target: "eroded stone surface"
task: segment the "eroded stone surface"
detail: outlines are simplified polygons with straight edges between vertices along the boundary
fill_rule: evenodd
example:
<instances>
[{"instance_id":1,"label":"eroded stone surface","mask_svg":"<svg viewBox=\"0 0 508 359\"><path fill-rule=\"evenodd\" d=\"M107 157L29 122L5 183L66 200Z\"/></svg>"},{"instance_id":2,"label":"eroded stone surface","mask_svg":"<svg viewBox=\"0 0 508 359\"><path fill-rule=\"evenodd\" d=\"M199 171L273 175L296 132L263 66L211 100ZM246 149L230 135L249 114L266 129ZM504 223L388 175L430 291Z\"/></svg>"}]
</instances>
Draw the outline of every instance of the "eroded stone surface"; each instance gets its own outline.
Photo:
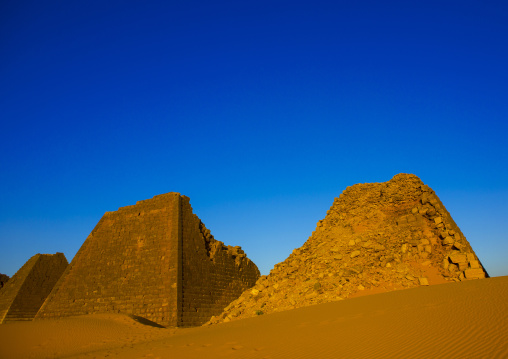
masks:
<instances>
[{"instance_id":1,"label":"eroded stone surface","mask_svg":"<svg viewBox=\"0 0 508 359\"><path fill-rule=\"evenodd\" d=\"M296 249L284 262L277 264L268 276L262 276L253 288L243 292L240 298L229 305L221 315L213 318L209 323L215 323L254 316L258 310L267 313L373 293L483 277L487 275L475 253L435 193L416 176L407 174L399 174L386 183L358 184L347 188L333 203L325 218L317 223L317 228L303 246Z\"/></svg>"}]
</instances>

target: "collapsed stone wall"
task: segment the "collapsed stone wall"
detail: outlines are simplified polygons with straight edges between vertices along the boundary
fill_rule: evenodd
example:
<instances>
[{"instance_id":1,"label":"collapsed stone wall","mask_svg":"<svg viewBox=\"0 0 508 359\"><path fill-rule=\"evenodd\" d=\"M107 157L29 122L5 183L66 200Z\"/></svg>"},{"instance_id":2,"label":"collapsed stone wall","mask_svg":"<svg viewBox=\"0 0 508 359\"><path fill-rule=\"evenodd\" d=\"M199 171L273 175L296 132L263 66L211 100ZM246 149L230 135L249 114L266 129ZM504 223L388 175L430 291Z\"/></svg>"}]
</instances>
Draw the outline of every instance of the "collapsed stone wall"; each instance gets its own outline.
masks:
<instances>
[{"instance_id":1,"label":"collapsed stone wall","mask_svg":"<svg viewBox=\"0 0 508 359\"><path fill-rule=\"evenodd\" d=\"M260 275L259 271L255 264L247 258L241 247L225 246L223 242L217 241L206 227L192 211L188 197L183 197L182 202L183 240L182 293L182 326L196 326L207 322L211 316L219 315L228 304L240 296L243 291L255 284Z\"/></svg>"},{"instance_id":2,"label":"collapsed stone wall","mask_svg":"<svg viewBox=\"0 0 508 359\"><path fill-rule=\"evenodd\" d=\"M0 291L3 288L8 281L10 277L4 274L1 274L0 272Z\"/></svg>"},{"instance_id":3,"label":"collapsed stone wall","mask_svg":"<svg viewBox=\"0 0 508 359\"><path fill-rule=\"evenodd\" d=\"M166 326L189 326L203 324L213 315L221 313L224 307L245 289L255 284L259 274L257 267L245 257L237 264L231 250L212 238L209 232L193 213L188 198L177 193L169 193L139 202L135 205L121 208L115 212L106 212L78 252L37 315L37 319L107 312L118 312L137 315ZM211 255L210 248L219 249Z\"/></svg>"},{"instance_id":4,"label":"collapsed stone wall","mask_svg":"<svg viewBox=\"0 0 508 359\"><path fill-rule=\"evenodd\" d=\"M414 175L398 174L388 182L380 183L358 184L347 188L333 203L325 218L319 221L316 229L302 247L298 248L283 262L276 265L268 276L262 276L253 288L246 291L236 300L229 305L221 315L211 319L210 324L253 316L258 314L284 310L362 295L419 286L487 277L487 273L465 237L433 190Z\"/></svg>"},{"instance_id":5,"label":"collapsed stone wall","mask_svg":"<svg viewBox=\"0 0 508 359\"><path fill-rule=\"evenodd\" d=\"M0 324L11 321L32 320L64 271L68 263L63 253L57 253L53 255L45 254L37 254L30 258L11 279L0 292Z\"/></svg>"}]
</instances>

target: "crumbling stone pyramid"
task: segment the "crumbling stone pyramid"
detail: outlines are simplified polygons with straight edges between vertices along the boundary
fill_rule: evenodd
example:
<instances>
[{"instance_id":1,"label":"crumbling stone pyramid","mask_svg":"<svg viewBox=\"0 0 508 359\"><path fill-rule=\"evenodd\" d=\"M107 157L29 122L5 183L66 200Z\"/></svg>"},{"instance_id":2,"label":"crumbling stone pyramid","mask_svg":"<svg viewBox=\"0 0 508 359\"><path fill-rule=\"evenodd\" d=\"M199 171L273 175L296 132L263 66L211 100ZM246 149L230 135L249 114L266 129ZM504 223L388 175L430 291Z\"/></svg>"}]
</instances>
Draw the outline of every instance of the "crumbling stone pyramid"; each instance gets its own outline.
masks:
<instances>
[{"instance_id":1,"label":"crumbling stone pyramid","mask_svg":"<svg viewBox=\"0 0 508 359\"><path fill-rule=\"evenodd\" d=\"M12 321L29 320L33 320L36 314L45 300L64 271L68 263L63 253L57 253L53 255L47 254L37 254L30 258L5 285L0 292L0 323Z\"/></svg>"},{"instance_id":2,"label":"crumbling stone pyramid","mask_svg":"<svg viewBox=\"0 0 508 359\"><path fill-rule=\"evenodd\" d=\"M262 276L253 288L247 290L236 300L230 304L220 316L212 318L210 323L214 323L342 299L362 295L426 285L487 277L487 273L465 237L435 193L416 176L407 174L398 174L386 183L358 184L347 188L333 203L325 218L318 222L316 229L302 247L296 249L284 262L277 264L268 276Z\"/></svg>"},{"instance_id":3,"label":"crumbling stone pyramid","mask_svg":"<svg viewBox=\"0 0 508 359\"><path fill-rule=\"evenodd\" d=\"M0 273L0 289L3 288L9 279L9 276Z\"/></svg>"},{"instance_id":4,"label":"crumbling stone pyramid","mask_svg":"<svg viewBox=\"0 0 508 359\"><path fill-rule=\"evenodd\" d=\"M248 259L240 247L225 246L222 242L216 240L197 216L193 214L189 198L176 193L168 193L142 201L137 201L136 205L119 208L117 212L106 212L84 243L39 312L36 318L48 318L106 312L118 312L140 316L162 325L177 326L194 326L203 324L213 316L221 313L226 305L236 298L246 289L254 285L259 276L259 271L256 265Z\"/></svg>"}]
</instances>

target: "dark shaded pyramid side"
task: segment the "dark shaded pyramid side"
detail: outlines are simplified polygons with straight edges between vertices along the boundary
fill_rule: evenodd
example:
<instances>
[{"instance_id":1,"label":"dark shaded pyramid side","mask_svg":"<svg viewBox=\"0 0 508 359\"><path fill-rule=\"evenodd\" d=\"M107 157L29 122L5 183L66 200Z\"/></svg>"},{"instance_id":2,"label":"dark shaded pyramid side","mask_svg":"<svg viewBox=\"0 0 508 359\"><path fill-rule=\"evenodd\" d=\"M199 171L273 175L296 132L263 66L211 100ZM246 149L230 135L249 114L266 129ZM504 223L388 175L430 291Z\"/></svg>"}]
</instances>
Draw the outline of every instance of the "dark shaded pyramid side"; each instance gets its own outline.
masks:
<instances>
[{"instance_id":1,"label":"dark shaded pyramid side","mask_svg":"<svg viewBox=\"0 0 508 359\"><path fill-rule=\"evenodd\" d=\"M68 263L63 253L57 253L53 255L45 254L37 254L30 258L6 284L4 288L0 291L0 324L11 321L32 320L68 265Z\"/></svg>"},{"instance_id":2,"label":"dark shaded pyramid side","mask_svg":"<svg viewBox=\"0 0 508 359\"><path fill-rule=\"evenodd\" d=\"M225 247L222 242L215 241L210 233L193 213L188 198L177 193L166 193L105 214L88 237L37 315L40 319L93 313L118 312L139 316L165 326L186 326L203 324L213 315L220 313L227 304L238 297L245 288L253 285L259 276L259 272L254 264L242 254L239 248Z\"/></svg>"},{"instance_id":3,"label":"dark shaded pyramid side","mask_svg":"<svg viewBox=\"0 0 508 359\"><path fill-rule=\"evenodd\" d=\"M248 317L261 313L267 313L364 295L420 286L472 279L484 278L488 275L469 243L435 193L416 176L400 173L387 182L377 183L357 184L347 188L333 203L325 218L318 222L316 229L302 247L296 249L284 262L277 264L268 276L261 277L253 288L244 292L240 298L230 304L220 316L212 319L212 323Z\"/></svg>"},{"instance_id":4,"label":"dark shaded pyramid side","mask_svg":"<svg viewBox=\"0 0 508 359\"><path fill-rule=\"evenodd\" d=\"M3 288L10 278L10 277L4 274L1 274L0 272L0 291Z\"/></svg>"}]
</instances>

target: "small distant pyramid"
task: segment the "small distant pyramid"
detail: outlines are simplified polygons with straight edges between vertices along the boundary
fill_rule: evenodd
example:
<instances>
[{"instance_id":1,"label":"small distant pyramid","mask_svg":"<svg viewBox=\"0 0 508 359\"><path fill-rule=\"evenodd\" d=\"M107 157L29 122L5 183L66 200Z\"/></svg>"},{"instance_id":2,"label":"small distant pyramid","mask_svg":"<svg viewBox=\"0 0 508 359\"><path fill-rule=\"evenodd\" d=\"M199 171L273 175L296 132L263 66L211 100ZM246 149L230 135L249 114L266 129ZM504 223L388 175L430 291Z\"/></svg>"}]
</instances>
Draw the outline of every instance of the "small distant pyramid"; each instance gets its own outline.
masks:
<instances>
[{"instance_id":1,"label":"small distant pyramid","mask_svg":"<svg viewBox=\"0 0 508 359\"><path fill-rule=\"evenodd\" d=\"M30 258L5 285L0 292L0 323L12 321L29 320L33 320L36 314L45 300L64 271L68 263L63 253L57 253L53 255L47 254L37 254Z\"/></svg>"},{"instance_id":2,"label":"small distant pyramid","mask_svg":"<svg viewBox=\"0 0 508 359\"><path fill-rule=\"evenodd\" d=\"M210 323L214 323L337 300L351 297L419 286L471 279L484 278L488 275L467 240L435 193L415 175L399 174L387 182L381 183L358 184L347 188L333 203L325 218L318 222L316 229L303 246L295 250L284 262L277 264L268 276L262 276L253 288L247 290L235 301L230 304L220 316L212 318Z\"/></svg>"},{"instance_id":3,"label":"small distant pyramid","mask_svg":"<svg viewBox=\"0 0 508 359\"><path fill-rule=\"evenodd\" d=\"M0 273L0 289L3 288L9 279L9 276Z\"/></svg>"},{"instance_id":4,"label":"small distant pyramid","mask_svg":"<svg viewBox=\"0 0 508 359\"><path fill-rule=\"evenodd\" d=\"M226 306L246 289L254 285L259 276L259 271L255 264L248 259L240 247L225 246L222 242L215 240L211 233L193 212L188 198L177 193L167 193L139 202L134 205L120 208L115 212L106 212L84 243L37 315L36 319L109 312L118 312L140 316L164 326L194 326L204 324L211 316L220 314Z\"/></svg>"}]
</instances>

